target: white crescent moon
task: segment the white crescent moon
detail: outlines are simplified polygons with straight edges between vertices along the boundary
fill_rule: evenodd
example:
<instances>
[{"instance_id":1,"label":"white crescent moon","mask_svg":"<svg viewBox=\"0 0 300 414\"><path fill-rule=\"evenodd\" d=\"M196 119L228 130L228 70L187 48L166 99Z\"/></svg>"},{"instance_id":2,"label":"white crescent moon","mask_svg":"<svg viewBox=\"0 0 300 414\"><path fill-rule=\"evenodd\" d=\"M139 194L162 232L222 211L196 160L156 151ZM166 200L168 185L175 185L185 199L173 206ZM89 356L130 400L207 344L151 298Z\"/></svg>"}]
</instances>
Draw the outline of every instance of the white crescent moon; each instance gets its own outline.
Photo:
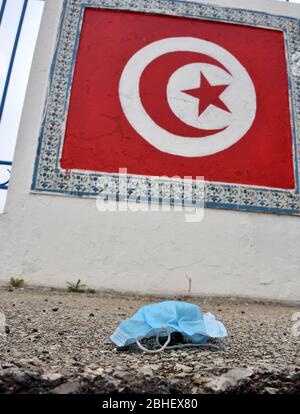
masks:
<instances>
[{"instance_id":1,"label":"white crescent moon","mask_svg":"<svg viewBox=\"0 0 300 414\"><path fill-rule=\"evenodd\" d=\"M227 149L241 139L250 128L255 118L256 112L256 95L253 83L247 71L233 55L223 48L214 43L201 39L189 37L176 37L163 39L152 43L141 49L130 58L122 73L119 84L119 97L124 114L131 125L139 135L156 148L163 152L184 157L195 157L211 155ZM147 113L142 104L139 89L140 78L146 67L155 59L167 53L183 51L194 52L207 55L220 62L230 73L232 77L232 81L226 90L226 104L230 109L231 113L230 122L226 129L213 135L198 138L175 135L165 130L155 123Z\"/></svg>"}]
</instances>

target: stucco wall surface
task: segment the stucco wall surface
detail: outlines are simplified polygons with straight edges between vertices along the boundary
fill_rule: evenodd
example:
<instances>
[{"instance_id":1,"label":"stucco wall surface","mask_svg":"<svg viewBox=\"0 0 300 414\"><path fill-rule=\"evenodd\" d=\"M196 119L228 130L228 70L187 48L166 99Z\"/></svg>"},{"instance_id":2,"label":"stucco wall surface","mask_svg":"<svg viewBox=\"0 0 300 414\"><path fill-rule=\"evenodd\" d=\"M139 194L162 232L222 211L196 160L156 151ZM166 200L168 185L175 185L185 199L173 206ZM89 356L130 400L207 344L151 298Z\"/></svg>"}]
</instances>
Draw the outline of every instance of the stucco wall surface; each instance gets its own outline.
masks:
<instances>
[{"instance_id":1,"label":"stucco wall surface","mask_svg":"<svg viewBox=\"0 0 300 414\"><path fill-rule=\"evenodd\" d=\"M205 209L203 220L199 222L187 222L185 211L168 211L151 212L147 211L99 212L94 199L81 199L30 193L38 137L48 84L50 66L54 49L62 4L62 0L49 0L46 4L29 83L18 139L5 213L0 216L0 283L6 283L11 276L24 278L28 284L65 287L67 281L73 281L79 278L91 287L148 293L184 294L188 292L190 277L192 294L218 295L233 295L293 301L300 301L300 218L296 217L209 209ZM267 11L277 14L294 16L300 18L300 6L273 1L233 0L205 0L209 3Z\"/></svg>"}]
</instances>

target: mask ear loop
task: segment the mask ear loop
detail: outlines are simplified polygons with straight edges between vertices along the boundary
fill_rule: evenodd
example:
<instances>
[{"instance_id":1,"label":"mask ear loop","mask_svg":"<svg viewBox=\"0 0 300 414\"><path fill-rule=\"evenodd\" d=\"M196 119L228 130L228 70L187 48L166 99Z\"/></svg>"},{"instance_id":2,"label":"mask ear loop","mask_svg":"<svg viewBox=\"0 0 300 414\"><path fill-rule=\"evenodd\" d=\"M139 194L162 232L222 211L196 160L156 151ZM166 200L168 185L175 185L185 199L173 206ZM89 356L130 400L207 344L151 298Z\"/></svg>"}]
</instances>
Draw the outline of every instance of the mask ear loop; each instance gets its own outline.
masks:
<instances>
[{"instance_id":1,"label":"mask ear loop","mask_svg":"<svg viewBox=\"0 0 300 414\"><path fill-rule=\"evenodd\" d=\"M137 345L142 351L150 353L157 353L161 352L166 349L171 340L171 334L167 328L162 328L157 332L156 339L156 343L160 345L161 347L162 348L152 350L145 347L139 341L145 337L137 337L136 339L136 343ZM161 332L166 332L168 336L167 340L166 341L162 346L159 341L159 336Z\"/></svg>"}]
</instances>

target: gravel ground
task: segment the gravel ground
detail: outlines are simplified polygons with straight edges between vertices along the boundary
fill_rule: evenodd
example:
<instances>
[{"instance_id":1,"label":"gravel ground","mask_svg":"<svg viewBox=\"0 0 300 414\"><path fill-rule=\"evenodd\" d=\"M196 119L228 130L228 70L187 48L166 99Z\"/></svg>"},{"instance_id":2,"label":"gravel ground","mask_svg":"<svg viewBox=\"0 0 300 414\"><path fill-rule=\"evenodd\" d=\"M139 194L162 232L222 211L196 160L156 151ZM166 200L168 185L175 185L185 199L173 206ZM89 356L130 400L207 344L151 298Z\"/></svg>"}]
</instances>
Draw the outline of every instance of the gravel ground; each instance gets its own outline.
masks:
<instances>
[{"instance_id":1,"label":"gravel ground","mask_svg":"<svg viewBox=\"0 0 300 414\"><path fill-rule=\"evenodd\" d=\"M300 311L299 307L248 302L231 298L174 298L199 304L203 310L212 312L228 329L229 337L221 342L222 348L217 351L202 349L169 350L159 354L146 354L137 349L126 351L117 350L109 338L116 326L124 319L130 316L144 304L165 300L165 297L141 296L112 293L81 294L41 289L1 289L0 290L0 310L6 317L6 335L0 336L0 393L130 393L300 393L300 336L292 336L292 314Z\"/></svg>"}]
</instances>

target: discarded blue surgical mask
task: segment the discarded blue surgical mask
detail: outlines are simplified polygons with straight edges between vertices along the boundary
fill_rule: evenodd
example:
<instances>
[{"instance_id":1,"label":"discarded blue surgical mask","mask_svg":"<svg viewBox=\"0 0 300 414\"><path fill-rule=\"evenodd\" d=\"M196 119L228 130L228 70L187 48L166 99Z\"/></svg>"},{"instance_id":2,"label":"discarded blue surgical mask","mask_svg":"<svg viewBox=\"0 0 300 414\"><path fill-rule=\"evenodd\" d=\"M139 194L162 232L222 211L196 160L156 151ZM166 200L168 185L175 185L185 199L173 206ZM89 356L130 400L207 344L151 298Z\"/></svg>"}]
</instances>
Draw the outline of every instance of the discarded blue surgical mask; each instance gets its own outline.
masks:
<instances>
[{"instance_id":1,"label":"discarded blue surgical mask","mask_svg":"<svg viewBox=\"0 0 300 414\"><path fill-rule=\"evenodd\" d=\"M144 306L137 311L132 317L122 322L111 336L111 340L119 347L126 347L135 343L142 349L149 352L156 352L168 348L176 348L168 346L170 342L172 333L177 332L181 333L184 340L190 342L176 347L191 346L208 346L207 341L210 338L223 338L227 336L227 331L223 324L219 321L210 313L203 313L198 305L180 301L165 301L156 304L152 304ZM152 351L145 348L140 341L145 338L150 338L156 336L156 342L162 348ZM168 337L163 346L160 342L159 337Z\"/></svg>"}]
</instances>

